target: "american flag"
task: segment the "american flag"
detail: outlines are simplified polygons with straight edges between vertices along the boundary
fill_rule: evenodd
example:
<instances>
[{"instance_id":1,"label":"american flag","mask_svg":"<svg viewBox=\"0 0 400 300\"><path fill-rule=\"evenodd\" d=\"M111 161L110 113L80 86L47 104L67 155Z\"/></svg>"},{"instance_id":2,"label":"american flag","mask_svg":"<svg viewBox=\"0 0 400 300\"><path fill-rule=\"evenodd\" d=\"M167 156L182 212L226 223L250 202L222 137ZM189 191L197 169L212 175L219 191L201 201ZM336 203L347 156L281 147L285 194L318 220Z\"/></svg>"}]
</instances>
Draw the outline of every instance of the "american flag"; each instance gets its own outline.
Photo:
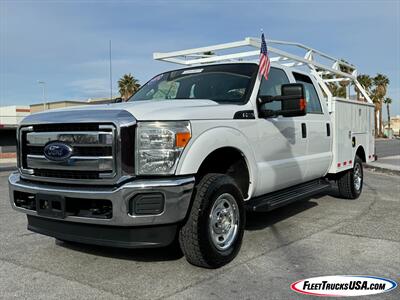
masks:
<instances>
[{"instance_id":1,"label":"american flag","mask_svg":"<svg viewBox=\"0 0 400 300\"><path fill-rule=\"evenodd\" d=\"M264 76L267 81L270 69L270 62L267 51L267 45L265 40L264 33L262 33L261 40L261 49L260 53L259 70L259 74Z\"/></svg>"}]
</instances>

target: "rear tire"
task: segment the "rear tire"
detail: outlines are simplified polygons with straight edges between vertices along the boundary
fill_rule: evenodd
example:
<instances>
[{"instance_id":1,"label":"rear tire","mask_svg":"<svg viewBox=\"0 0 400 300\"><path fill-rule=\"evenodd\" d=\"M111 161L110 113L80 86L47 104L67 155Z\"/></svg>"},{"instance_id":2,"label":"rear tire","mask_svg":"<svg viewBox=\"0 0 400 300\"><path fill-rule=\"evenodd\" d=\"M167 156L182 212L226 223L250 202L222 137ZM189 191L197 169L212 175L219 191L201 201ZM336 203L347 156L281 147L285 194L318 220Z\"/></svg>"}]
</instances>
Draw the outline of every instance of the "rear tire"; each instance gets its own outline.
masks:
<instances>
[{"instance_id":1,"label":"rear tire","mask_svg":"<svg viewBox=\"0 0 400 300\"><path fill-rule=\"evenodd\" d=\"M353 168L348 170L344 172L338 180L338 185L340 196L346 199L357 199L360 195L362 191L363 183L363 170L362 161L360 157L356 156L354 162Z\"/></svg>"},{"instance_id":2,"label":"rear tire","mask_svg":"<svg viewBox=\"0 0 400 300\"><path fill-rule=\"evenodd\" d=\"M193 204L188 218L184 226L180 229L179 236L179 242L182 250L188 262L194 265L207 268L218 268L228 263L234 259L238 253L240 249L244 232L245 222L245 213L242 194L240 190L233 179L229 176L221 174L206 174L196 186L194 193Z\"/></svg>"}]
</instances>

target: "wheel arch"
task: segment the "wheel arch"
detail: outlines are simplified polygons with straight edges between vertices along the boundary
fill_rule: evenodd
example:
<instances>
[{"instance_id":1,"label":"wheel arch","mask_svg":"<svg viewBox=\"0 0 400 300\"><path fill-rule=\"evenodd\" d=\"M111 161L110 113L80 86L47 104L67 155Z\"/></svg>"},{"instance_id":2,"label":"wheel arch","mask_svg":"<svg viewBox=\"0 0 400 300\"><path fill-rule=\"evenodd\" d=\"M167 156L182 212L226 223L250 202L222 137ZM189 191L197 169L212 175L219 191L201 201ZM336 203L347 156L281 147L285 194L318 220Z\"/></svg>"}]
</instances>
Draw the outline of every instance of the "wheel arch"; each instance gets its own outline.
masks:
<instances>
[{"instance_id":1,"label":"wheel arch","mask_svg":"<svg viewBox=\"0 0 400 300\"><path fill-rule=\"evenodd\" d=\"M366 156L364 148L361 144L357 149L356 152L356 156L360 157L362 161L362 162L366 162Z\"/></svg>"},{"instance_id":2,"label":"wheel arch","mask_svg":"<svg viewBox=\"0 0 400 300\"><path fill-rule=\"evenodd\" d=\"M220 161L225 162L221 165L226 165L227 162L233 162L240 156L242 164L239 164L240 168L245 168L248 173L247 192L243 192L245 199L250 198L255 188L256 179L256 164L253 151L247 139L241 132L236 129L228 127L219 127L205 131L190 143L183 153L177 168L177 175L196 174L196 177L201 177L205 170L206 166L216 162L220 165ZM211 168L207 170L214 173L217 168ZM240 186L244 186L243 181Z\"/></svg>"}]
</instances>

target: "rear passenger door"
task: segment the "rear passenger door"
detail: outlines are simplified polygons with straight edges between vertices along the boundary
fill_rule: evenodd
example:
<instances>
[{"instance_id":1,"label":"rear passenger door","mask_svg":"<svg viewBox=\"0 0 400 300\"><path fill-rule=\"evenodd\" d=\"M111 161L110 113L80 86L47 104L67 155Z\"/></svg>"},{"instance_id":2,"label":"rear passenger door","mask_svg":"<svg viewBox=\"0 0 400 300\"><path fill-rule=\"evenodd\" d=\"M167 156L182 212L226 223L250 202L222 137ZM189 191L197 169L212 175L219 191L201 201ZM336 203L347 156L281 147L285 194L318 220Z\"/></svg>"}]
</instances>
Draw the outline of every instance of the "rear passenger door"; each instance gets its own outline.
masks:
<instances>
[{"instance_id":1,"label":"rear passenger door","mask_svg":"<svg viewBox=\"0 0 400 300\"><path fill-rule=\"evenodd\" d=\"M332 142L332 131L329 114L327 113L325 103L321 103L322 95L320 91L320 95L317 93L319 88L314 80L309 76L304 74L293 72L293 75L296 82L304 85L307 104L306 126L307 144L307 154L306 158L307 164L307 169L305 177L305 180L311 180L325 175L330 165L332 158L331 144Z\"/></svg>"}]
</instances>

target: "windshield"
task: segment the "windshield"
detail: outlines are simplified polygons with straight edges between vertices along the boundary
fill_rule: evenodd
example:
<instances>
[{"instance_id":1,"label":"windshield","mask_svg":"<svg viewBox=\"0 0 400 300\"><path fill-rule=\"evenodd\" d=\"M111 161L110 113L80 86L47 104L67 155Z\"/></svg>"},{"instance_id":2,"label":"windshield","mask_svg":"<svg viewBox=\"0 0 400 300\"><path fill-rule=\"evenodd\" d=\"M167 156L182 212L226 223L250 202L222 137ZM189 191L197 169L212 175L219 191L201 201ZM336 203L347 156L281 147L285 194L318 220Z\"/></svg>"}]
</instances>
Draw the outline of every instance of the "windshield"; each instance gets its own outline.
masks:
<instances>
[{"instance_id":1,"label":"windshield","mask_svg":"<svg viewBox=\"0 0 400 300\"><path fill-rule=\"evenodd\" d=\"M258 67L257 64L238 63L234 64L226 64L206 66L200 66L163 73L155 77L148 82L135 94L128 101L153 100L159 100L168 99L172 100L185 99L209 99L221 103L243 103L247 101L251 92L251 87L256 76Z\"/></svg>"}]
</instances>

